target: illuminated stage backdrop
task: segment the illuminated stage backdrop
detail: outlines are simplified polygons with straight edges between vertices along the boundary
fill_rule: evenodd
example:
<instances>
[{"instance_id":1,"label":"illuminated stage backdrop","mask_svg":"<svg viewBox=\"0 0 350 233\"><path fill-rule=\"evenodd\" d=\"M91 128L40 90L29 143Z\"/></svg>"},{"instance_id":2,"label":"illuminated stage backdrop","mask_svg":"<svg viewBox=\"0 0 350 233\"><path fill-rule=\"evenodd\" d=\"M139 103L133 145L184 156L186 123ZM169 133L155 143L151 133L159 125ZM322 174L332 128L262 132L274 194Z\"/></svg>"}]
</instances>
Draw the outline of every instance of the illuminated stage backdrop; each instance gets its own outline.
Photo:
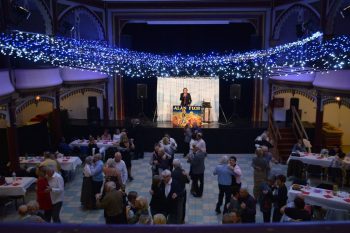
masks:
<instances>
[{"instance_id":1,"label":"illuminated stage backdrop","mask_svg":"<svg viewBox=\"0 0 350 233\"><path fill-rule=\"evenodd\" d=\"M173 106L180 104L180 95L182 92L184 87L188 88L189 93L191 94L192 100L192 105L197 106L201 106L203 100L206 102L210 102L212 107L211 112L210 121L218 121L219 115L219 79L212 77L207 77L193 78L187 77L183 78L179 77L158 77L157 82L157 107L158 121L171 121L172 118Z\"/></svg>"}]
</instances>

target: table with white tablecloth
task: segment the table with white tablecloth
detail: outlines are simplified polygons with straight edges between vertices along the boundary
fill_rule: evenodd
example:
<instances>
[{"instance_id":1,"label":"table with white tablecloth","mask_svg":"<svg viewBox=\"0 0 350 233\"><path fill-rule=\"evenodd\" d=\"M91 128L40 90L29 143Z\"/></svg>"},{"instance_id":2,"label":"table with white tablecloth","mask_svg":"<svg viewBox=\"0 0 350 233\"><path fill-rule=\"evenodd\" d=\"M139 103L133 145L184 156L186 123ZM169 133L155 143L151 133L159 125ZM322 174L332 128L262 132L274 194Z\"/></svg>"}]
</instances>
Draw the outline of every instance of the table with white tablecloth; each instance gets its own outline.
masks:
<instances>
[{"instance_id":1,"label":"table with white tablecloth","mask_svg":"<svg viewBox=\"0 0 350 233\"><path fill-rule=\"evenodd\" d=\"M102 148L117 147L119 141L113 140L96 140L96 144L98 148ZM87 147L89 144L89 140L78 140L80 139L73 141L69 144L72 148L76 146L78 147L85 146Z\"/></svg>"},{"instance_id":2,"label":"table with white tablecloth","mask_svg":"<svg viewBox=\"0 0 350 233\"><path fill-rule=\"evenodd\" d=\"M71 157L66 156L65 157L57 158L57 162L58 161L60 165L62 170L69 171L74 171L78 165L82 164L82 162L80 158L75 156L69 156ZM19 160L22 167L26 166L27 167L34 167L41 163L45 159L42 157L20 157Z\"/></svg>"},{"instance_id":3,"label":"table with white tablecloth","mask_svg":"<svg viewBox=\"0 0 350 233\"><path fill-rule=\"evenodd\" d=\"M332 190L328 190L319 188L302 186L300 191L294 190L291 187L288 192L288 201L291 202L298 196L300 195L304 197L305 203L312 205L320 206L326 209L333 209L350 211L350 198L349 193L345 192L339 192L338 191L336 195L334 195Z\"/></svg>"},{"instance_id":4,"label":"table with white tablecloth","mask_svg":"<svg viewBox=\"0 0 350 233\"><path fill-rule=\"evenodd\" d=\"M32 184L36 182L36 178L30 177L17 177L15 181L14 180L12 177L5 177L6 183L0 186L0 196L23 196L25 195L27 190Z\"/></svg>"},{"instance_id":5,"label":"table with white tablecloth","mask_svg":"<svg viewBox=\"0 0 350 233\"><path fill-rule=\"evenodd\" d=\"M330 167L334 159L334 158L332 155L331 157L321 156L320 154L308 153L300 152L299 155L301 156L289 156L287 163L288 164L290 160L297 160L303 162L304 164L313 165L324 167Z\"/></svg>"}]
</instances>

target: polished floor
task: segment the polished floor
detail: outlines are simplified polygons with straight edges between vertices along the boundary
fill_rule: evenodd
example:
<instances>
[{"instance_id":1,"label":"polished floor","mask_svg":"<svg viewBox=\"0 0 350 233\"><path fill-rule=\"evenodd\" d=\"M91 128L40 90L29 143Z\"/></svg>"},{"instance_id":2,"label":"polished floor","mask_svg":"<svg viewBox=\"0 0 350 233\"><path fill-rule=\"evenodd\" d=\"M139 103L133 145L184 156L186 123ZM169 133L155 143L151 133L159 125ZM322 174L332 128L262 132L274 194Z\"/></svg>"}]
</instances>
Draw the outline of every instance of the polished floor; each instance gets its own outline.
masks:
<instances>
[{"instance_id":1,"label":"polished floor","mask_svg":"<svg viewBox=\"0 0 350 233\"><path fill-rule=\"evenodd\" d=\"M212 173L219 160L222 155L209 154L205 162L206 167L205 174L204 194L202 198L195 198L190 195L188 197L185 222L189 224L221 224L222 215L216 215L215 208L218 193L217 178ZM104 224L103 210L82 210L80 203L80 193L82 177L80 168L72 181L67 183L65 187L65 197L61 215L61 219L63 223L75 223ZM150 199L149 191L151 184L151 172L149 162L151 154L146 152L145 159L133 160L132 172L135 180L127 184L127 192L132 190L137 191L139 195L145 196ZM243 172L243 184L248 186L251 191L253 187L253 170L251 167L252 154L236 155L239 164ZM17 214L13 205L11 205L3 209L0 218L1 221L13 221L17 219ZM274 165L272 171L275 174L286 174L286 165ZM26 201L35 199L35 195L34 186L27 192ZM181 160L184 168L188 171L189 166L179 153L175 156ZM257 222L262 222L262 215L257 207Z\"/></svg>"}]
</instances>

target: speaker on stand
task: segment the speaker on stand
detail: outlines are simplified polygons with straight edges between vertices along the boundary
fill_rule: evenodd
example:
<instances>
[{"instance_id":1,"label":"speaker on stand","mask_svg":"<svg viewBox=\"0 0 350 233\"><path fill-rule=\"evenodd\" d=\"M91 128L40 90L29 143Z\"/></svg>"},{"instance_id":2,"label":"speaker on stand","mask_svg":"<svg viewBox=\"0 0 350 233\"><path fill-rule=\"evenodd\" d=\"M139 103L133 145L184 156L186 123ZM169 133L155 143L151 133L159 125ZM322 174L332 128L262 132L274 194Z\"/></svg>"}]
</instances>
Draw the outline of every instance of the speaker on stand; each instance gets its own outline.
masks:
<instances>
[{"instance_id":1,"label":"speaker on stand","mask_svg":"<svg viewBox=\"0 0 350 233\"><path fill-rule=\"evenodd\" d=\"M144 100L148 98L147 93L148 95L147 88L147 84L137 84L137 98L141 103L141 109L138 115L141 118L147 118L144 112Z\"/></svg>"},{"instance_id":2,"label":"speaker on stand","mask_svg":"<svg viewBox=\"0 0 350 233\"><path fill-rule=\"evenodd\" d=\"M95 96L89 96L88 99L87 117L88 123L91 124L99 124L100 120L100 110L97 106L97 97Z\"/></svg>"},{"instance_id":3,"label":"speaker on stand","mask_svg":"<svg viewBox=\"0 0 350 233\"><path fill-rule=\"evenodd\" d=\"M237 101L239 101L241 97L241 85L239 84L231 84L230 87L230 98L233 102L233 109L231 117L230 116L229 120L230 122L231 118L235 119L234 118L238 119L239 117L237 113Z\"/></svg>"}]
</instances>

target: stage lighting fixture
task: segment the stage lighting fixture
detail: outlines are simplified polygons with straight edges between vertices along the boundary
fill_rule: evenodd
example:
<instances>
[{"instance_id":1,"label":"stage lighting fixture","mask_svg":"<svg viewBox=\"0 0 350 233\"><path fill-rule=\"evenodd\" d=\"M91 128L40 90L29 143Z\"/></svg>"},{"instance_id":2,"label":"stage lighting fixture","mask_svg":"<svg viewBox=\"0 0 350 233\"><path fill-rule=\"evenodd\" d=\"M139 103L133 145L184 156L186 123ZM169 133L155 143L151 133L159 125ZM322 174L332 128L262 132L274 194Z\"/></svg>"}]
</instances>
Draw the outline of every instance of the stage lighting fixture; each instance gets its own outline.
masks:
<instances>
[{"instance_id":1,"label":"stage lighting fixture","mask_svg":"<svg viewBox=\"0 0 350 233\"><path fill-rule=\"evenodd\" d=\"M29 19L31 15L31 14L30 10L23 6L16 3L12 3L11 8L11 23L16 26L18 26L24 21Z\"/></svg>"},{"instance_id":2,"label":"stage lighting fixture","mask_svg":"<svg viewBox=\"0 0 350 233\"><path fill-rule=\"evenodd\" d=\"M347 6L340 11L340 13L343 19L344 18L349 17L350 15L350 5L348 6Z\"/></svg>"}]
</instances>

